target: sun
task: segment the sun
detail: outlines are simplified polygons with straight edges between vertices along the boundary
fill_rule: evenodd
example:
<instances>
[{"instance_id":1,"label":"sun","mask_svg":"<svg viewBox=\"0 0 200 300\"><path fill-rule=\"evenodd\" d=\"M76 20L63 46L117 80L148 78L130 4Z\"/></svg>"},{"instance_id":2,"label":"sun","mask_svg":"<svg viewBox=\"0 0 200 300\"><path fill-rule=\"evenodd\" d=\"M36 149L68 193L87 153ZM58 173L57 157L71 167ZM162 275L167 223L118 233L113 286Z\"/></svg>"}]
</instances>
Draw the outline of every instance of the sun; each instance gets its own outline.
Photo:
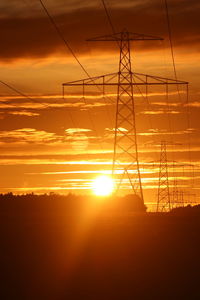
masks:
<instances>
[{"instance_id":1,"label":"sun","mask_svg":"<svg viewBox=\"0 0 200 300\"><path fill-rule=\"evenodd\" d=\"M104 175L100 176L99 176L95 179L94 180L92 186L93 193L97 196L106 196L111 195L114 189L114 183L112 178L108 176Z\"/></svg>"}]
</instances>

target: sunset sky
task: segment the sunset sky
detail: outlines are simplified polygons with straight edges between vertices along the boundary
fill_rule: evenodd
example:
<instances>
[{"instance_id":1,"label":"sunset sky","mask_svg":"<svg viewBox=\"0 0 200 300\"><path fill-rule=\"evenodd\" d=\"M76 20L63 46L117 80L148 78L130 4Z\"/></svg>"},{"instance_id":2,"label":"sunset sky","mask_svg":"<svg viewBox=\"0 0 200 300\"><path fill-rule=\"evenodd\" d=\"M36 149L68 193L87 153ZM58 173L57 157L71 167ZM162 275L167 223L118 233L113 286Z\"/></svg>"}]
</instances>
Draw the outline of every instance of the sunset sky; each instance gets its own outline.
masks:
<instances>
[{"instance_id":1,"label":"sunset sky","mask_svg":"<svg viewBox=\"0 0 200 300\"><path fill-rule=\"evenodd\" d=\"M65 99L62 98L62 83L87 78L58 35L46 15L39 1L35 0L0 0L0 35L1 39L0 56L0 79L30 97L30 99L23 98L2 84L0 86L0 144L1 148L0 161L0 193L8 192L21 193L30 192L91 193L91 182L98 175L103 173L110 174L112 165L113 133L115 114L115 91L106 89L110 100L103 99L94 92L86 94L85 103L80 89L66 90ZM145 202L155 201L160 141L165 140L176 145L168 145L168 158L177 162L175 169L179 188L196 194L195 200L199 201L200 121L199 123L200 103L199 71L200 67L200 20L199 15L200 3L196 0L169 0L168 3L175 59L178 79L189 82L189 105L187 105L185 90L180 89L180 98L175 87L169 90L170 113L166 113L167 107L165 89L149 88L149 105L136 88L135 93L135 103L139 154ZM115 43L89 43L85 39L112 33L101 0L80 1L76 0L44 0L45 5L68 43L91 76L97 76L118 71L119 51ZM130 31L163 37L165 41L158 41L143 43L132 43L132 67L135 72L165 77L174 78L174 74L167 25L165 6L163 0L122 0L105 0L117 33L126 28ZM192 168L183 164L194 164L195 178L191 178ZM169 179L172 185L172 172ZM124 188L124 193L129 191ZM151 161L155 161L154 167Z\"/></svg>"}]
</instances>

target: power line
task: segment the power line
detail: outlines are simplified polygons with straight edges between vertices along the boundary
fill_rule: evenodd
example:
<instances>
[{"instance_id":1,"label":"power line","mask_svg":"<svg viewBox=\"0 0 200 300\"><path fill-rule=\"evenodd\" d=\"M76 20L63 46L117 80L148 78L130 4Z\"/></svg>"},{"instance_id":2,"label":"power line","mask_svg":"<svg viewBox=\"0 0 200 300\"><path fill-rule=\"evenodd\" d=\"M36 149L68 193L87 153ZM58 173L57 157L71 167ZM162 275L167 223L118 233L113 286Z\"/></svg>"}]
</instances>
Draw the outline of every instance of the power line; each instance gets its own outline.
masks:
<instances>
[{"instance_id":1,"label":"power line","mask_svg":"<svg viewBox=\"0 0 200 300\"><path fill-rule=\"evenodd\" d=\"M167 25L169 38L171 54L173 66L174 74L176 81L177 79L177 71L176 69L175 58L173 45L172 38L172 33L170 21L169 12L168 4L167 0L164 0L165 6L166 15L167 21ZM177 90L179 98L179 100L181 100L180 89L179 91L179 87L177 84Z\"/></svg>"},{"instance_id":2,"label":"power line","mask_svg":"<svg viewBox=\"0 0 200 300\"><path fill-rule=\"evenodd\" d=\"M169 15L169 11L168 4L167 0L164 0L165 6L166 15L167 19L167 23L169 39L171 51L172 60L173 64L174 75L176 80L177 80L177 72L176 68L174 52L172 40L172 33L170 21ZM190 125L189 107L188 89L188 85L187 84L186 98L187 96L186 103L188 109L187 110L186 116L187 114L187 123L188 129L189 129ZM189 130L188 130L188 153L190 164L191 162L191 143ZM180 101L181 99L179 87L177 84L177 90L179 98Z\"/></svg>"},{"instance_id":3,"label":"power line","mask_svg":"<svg viewBox=\"0 0 200 300\"><path fill-rule=\"evenodd\" d=\"M107 17L108 21L109 24L114 35L115 33L116 35L116 31L112 22L111 17L107 8L104 0L101 0L102 3ZM116 43L119 47L120 49L120 44L118 40L116 40Z\"/></svg>"},{"instance_id":4,"label":"power line","mask_svg":"<svg viewBox=\"0 0 200 300\"><path fill-rule=\"evenodd\" d=\"M83 71L92 82L94 82L93 78L92 78L88 72L82 64L76 55L72 48L67 41L60 30L53 18L50 14L48 10L44 4L42 0L39 0L40 3L49 19L56 31L59 36L64 43L67 48L72 55L75 59ZM88 111L90 121L94 130L96 133L96 135L98 135L95 127L94 122L90 113L90 111ZM106 107L107 113L109 114L107 106ZM98 87L97 87L98 89L100 88ZM111 120L110 121L111 123Z\"/></svg>"},{"instance_id":5,"label":"power line","mask_svg":"<svg viewBox=\"0 0 200 300\"><path fill-rule=\"evenodd\" d=\"M29 96L25 95L25 94L9 84L1 80L0 79L0 83L4 85L13 91L25 98L29 100L32 100Z\"/></svg>"},{"instance_id":6,"label":"power line","mask_svg":"<svg viewBox=\"0 0 200 300\"><path fill-rule=\"evenodd\" d=\"M30 97L25 94L18 89L17 89L4 81L0 80L0 83L7 87L11 90L15 92L24 98L28 99L28 100L36 102L42 105L47 108L49 108L49 106L36 100L36 99ZM16 106L18 105L13 105Z\"/></svg>"},{"instance_id":7,"label":"power line","mask_svg":"<svg viewBox=\"0 0 200 300\"><path fill-rule=\"evenodd\" d=\"M42 0L39 0L39 1L41 4L44 10L50 21L54 27L57 33L61 39L62 40L69 51L73 56L82 69L89 78L91 78L89 74L85 68L77 57L73 50L69 44L64 37L59 28L55 22L53 18L48 11Z\"/></svg>"},{"instance_id":8,"label":"power line","mask_svg":"<svg viewBox=\"0 0 200 300\"><path fill-rule=\"evenodd\" d=\"M172 38L172 33L170 21L169 12L168 4L167 0L164 0L165 6L166 15L167 19L167 25L169 38L171 54L173 66L174 74L176 81L177 79L177 72L176 68L174 52ZM170 108L168 96L168 91L167 92L167 100L168 112L169 124L172 137L173 137L174 131L172 128L172 124L170 118L169 112ZM178 91L179 100L181 100L180 92L178 84L177 85L177 93ZM167 88L168 89L168 85Z\"/></svg>"},{"instance_id":9,"label":"power line","mask_svg":"<svg viewBox=\"0 0 200 300\"><path fill-rule=\"evenodd\" d=\"M168 32L169 38L170 47L172 60L174 74L176 81L177 79L177 73L175 61L174 51L172 39L172 33L170 21L168 4L167 0L164 0L165 8L167 23ZM169 125L171 136L172 141L174 141L174 127L171 121L170 114L170 107L168 95L168 86L166 86L167 91L166 92L166 101L168 113L167 113ZM177 90L180 103L181 101L181 97L179 87L177 83ZM173 159L174 161L174 150L172 153ZM173 175L175 181L175 172ZM174 171L174 168L173 169Z\"/></svg>"},{"instance_id":10,"label":"power line","mask_svg":"<svg viewBox=\"0 0 200 300\"><path fill-rule=\"evenodd\" d=\"M170 21L169 14L168 4L167 0L164 0L166 13L167 21L168 32L170 45L172 59L174 72L175 78L177 81L177 74L175 60L173 45L172 38L172 33Z\"/></svg>"},{"instance_id":11,"label":"power line","mask_svg":"<svg viewBox=\"0 0 200 300\"><path fill-rule=\"evenodd\" d=\"M112 31L115 35L116 32L114 27L109 13L104 0L101 0L102 3L107 17L108 19L108 21L112 30Z\"/></svg>"},{"instance_id":12,"label":"power line","mask_svg":"<svg viewBox=\"0 0 200 300\"><path fill-rule=\"evenodd\" d=\"M77 57L75 53L69 44L64 37L56 23L53 18L50 14L43 2L42 0L39 0L40 3L49 19L51 23L55 29L57 33L61 39L62 40L69 51L75 59L76 61L87 76L89 79L93 80L90 75L80 61ZM90 113L90 111L88 111L90 121L93 128L96 133L96 135L98 135L92 117ZM70 118L73 116L70 114L71 115Z\"/></svg>"},{"instance_id":13,"label":"power line","mask_svg":"<svg viewBox=\"0 0 200 300\"><path fill-rule=\"evenodd\" d=\"M35 99L32 98L28 96L22 92L18 89L17 89L4 81L0 80L0 83L4 85L10 89L11 90L15 92L24 98L29 100L32 101L33 101L40 104L46 108L49 108L50 106L40 102ZM74 125L75 128L76 126L76 125L73 119L70 110L69 113L72 124ZM19 108L20 107L16 104L12 104L12 106Z\"/></svg>"}]
</instances>

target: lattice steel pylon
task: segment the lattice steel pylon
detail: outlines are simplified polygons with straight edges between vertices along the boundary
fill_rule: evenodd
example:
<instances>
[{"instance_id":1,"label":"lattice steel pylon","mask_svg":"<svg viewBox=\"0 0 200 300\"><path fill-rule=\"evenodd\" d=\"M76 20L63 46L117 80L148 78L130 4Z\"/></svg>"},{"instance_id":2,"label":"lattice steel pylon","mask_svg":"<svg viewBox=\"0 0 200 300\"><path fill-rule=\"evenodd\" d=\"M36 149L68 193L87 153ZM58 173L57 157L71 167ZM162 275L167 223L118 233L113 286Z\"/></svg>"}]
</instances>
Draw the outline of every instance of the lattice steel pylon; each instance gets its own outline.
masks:
<instances>
[{"instance_id":1,"label":"lattice steel pylon","mask_svg":"<svg viewBox=\"0 0 200 300\"><path fill-rule=\"evenodd\" d=\"M180 196L181 194L179 190L178 189L178 181L176 177L174 177L173 184L173 190L171 194L169 195L172 197L172 201L170 201L171 207L172 208L176 207L176 206L181 204L180 198L181 198ZM174 170L174 164L173 166L173 172Z\"/></svg>"},{"instance_id":2,"label":"lattice steel pylon","mask_svg":"<svg viewBox=\"0 0 200 300\"><path fill-rule=\"evenodd\" d=\"M99 90L102 86L104 91L105 86L113 87L117 87L116 104L116 116L114 132L114 148L112 169L112 173L117 183L117 191L121 187L123 180L127 186L128 183L133 193L139 196L144 203L139 163L135 114L135 106L134 89L136 86L159 85L169 86L167 85L187 84L187 82L139 73L132 72L131 60L130 41L143 41L162 40L162 38L142 34L132 33L128 32L126 29L121 32L109 35L89 39L86 41L98 42L96 41L109 42L117 42L120 50L119 70L115 73L94 77L90 77L81 80L65 83L63 83L63 93L65 93L65 86L83 86L83 91L88 86L96 86Z\"/></svg>"},{"instance_id":3,"label":"lattice steel pylon","mask_svg":"<svg viewBox=\"0 0 200 300\"><path fill-rule=\"evenodd\" d=\"M144 203L143 194L140 171L139 164L138 154L137 137L135 117L135 107L133 89L133 75L131 65L130 42L131 38L128 32L125 31L121 33L121 39L119 44L120 48L120 59L119 64L118 83L117 98L116 121L115 129L114 148L113 164L112 171L113 177L120 167L122 170L121 178L118 185L118 190L123 180L126 176L135 194L139 195Z\"/></svg>"},{"instance_id":4,"label":"lattice steel pylon","mask_svg":"<svg viewBox=\"0 0 200 300\"><path fill-rule=\"evenodd\" d=\"M161 141L160 163L159 176L158 192L157 199L157 211L161 211L161 212L165 211L169 211L171 208L170 194L169 187L168 167L167 154L166 145L166 141Z\"/></svg>"}]
</instances>

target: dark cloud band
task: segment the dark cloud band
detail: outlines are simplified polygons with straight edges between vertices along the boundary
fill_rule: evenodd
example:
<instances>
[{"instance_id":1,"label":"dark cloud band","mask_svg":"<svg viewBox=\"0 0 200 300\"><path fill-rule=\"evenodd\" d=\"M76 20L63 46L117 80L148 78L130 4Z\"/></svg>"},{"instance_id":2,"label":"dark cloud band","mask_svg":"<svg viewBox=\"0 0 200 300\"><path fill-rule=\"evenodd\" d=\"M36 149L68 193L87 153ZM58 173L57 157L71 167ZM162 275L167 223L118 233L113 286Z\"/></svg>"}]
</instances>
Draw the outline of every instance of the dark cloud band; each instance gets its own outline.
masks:
<instances>
[{"instance_id":1,"label":"dark cloud band","mask_svg":"<svg viewBox=\"0 0 200 300\"><path fill-rule=\"evenodd\" d=\"M0 60L14 60L18 58L28 58L47 57L57 54L66 55L70 55L65 48L48 19L40 14L39 16L27 17L2 17L0 20L0 33L1 39ZM78 9L66 12L62 14L56 14L55 20L66 39L72 46L76 53L81 54L88 52L88 46L84 39L108 33L110 29L104 12L101 6L98 7ZM112 19L117 31L127 27L130 31L158 35L168 39L165 13L163 5L157 1L145 2L140 1L134 7L127 4L124 8L114 5L111 11ZM174 46L195 51L200 47L200 38L199 29L200 25L199 10L199 3L196 1L180 1L174 1L170 7L170 15ZM91 45L98 51L111 51L116 49L115 45L108 43L104 45L101 43ZM158 43L140 44L140 47L146 50L158 48Z\"/></svg>"}]
</instances>

